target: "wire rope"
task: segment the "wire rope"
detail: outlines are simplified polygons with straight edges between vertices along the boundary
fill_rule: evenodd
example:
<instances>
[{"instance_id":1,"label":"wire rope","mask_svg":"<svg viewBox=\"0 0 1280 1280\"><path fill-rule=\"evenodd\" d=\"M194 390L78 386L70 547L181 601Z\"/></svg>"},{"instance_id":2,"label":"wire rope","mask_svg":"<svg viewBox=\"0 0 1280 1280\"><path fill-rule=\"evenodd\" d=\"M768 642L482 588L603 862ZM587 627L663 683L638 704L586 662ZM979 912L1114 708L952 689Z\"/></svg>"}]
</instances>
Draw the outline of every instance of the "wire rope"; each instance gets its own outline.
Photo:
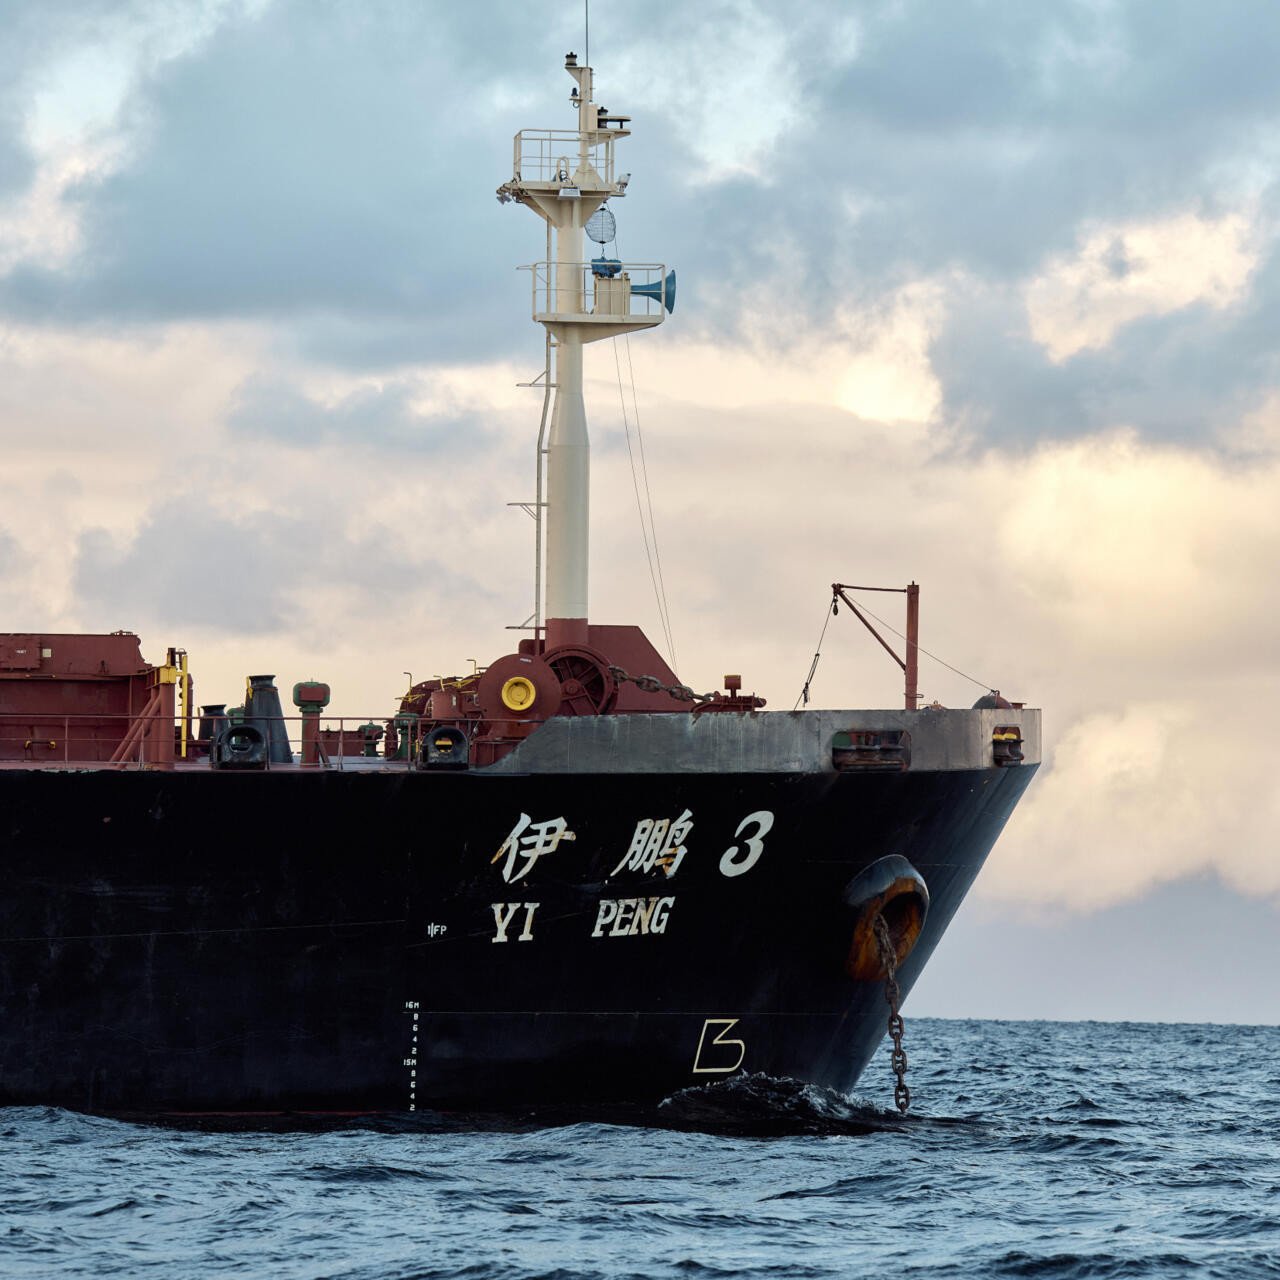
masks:
<instances>
[{"instance_id":1,"label":"wire rope","mask_svg":"<svg viewBox=\"0 0 1280 1280\"><path fill-rule=\"evenodd\" d=\"M793 710L797 709L802 701L808 705L810 687L820 659L822 644L830 619L834 614L838 599L835 595L828 606L826 617L811 666ZM979 679L956 667L917 643L915 647L918 652L984 690L995 693L995 686ZM906 635L867 606L859 598L850 596L858 608L899 638L908 643Z\"/></svg>"},{"instance_id":2,"label":"wire rope","mask_svg":"<svg viewBox=\"0 0 1280 1280\"><path fill-rule=\"evenodd\" d=\"M917 643L915 647L918 651L949 670L988 692L994 691L994 686L989 683L976 678L947 662L931 652L925 649ZM877 615L860 600L854 598L859 608L873 618L891 632L906 642L908 638L890 623Z\"/></svg>"},{"instance_id":3,"label":"wire rope","mask_svg":"<svg viewBox=\"0 0 1280 1280\"><path fill-rule=\"evenodd\" d=\"M822 646L831 618L834 614L834 609L830 603L825 610L824 621L809 671L805 679L801 692L793 706L793 711L798 709L802 701L807 705L809 700L809 691L812 680L816 672L821 655Z\"/></svg>"},{"instance_id":4,"label":"wire rope","mask_svg":"<svg viewBox=\"0 0 1280 1280\"><path fill-rule=\"evenodd\" d=\"M660 621L669 651L671 652L670 633L664 610L649 536L640 489L640 480L631 438L631 432L617 346L617 337L612 340L614 352L624 430L643 542Z\"/></svg>"},{"instance_id":5,"label":"wire rope","mask_svg":"<svg viewBox=\"0 0 1280 1280\"><path fill-rule=\"evenodd\" d=\"M660 624L673 671L678 671L678 661L658 543L649 478L628 334L624 335L632 408L631 417L629 421L616 337L612 340L627 444L641 527ZM638 473L630 436L630 421L634 421L640 464ZM615 230L613 242L615 254L621 259L621 252ZM645 493L642 501L640 490L642 485Z\"/></svg>"},{"instance_id":6,"label":"wire rope","mask_svg":"<svg viewBox=\"0 0 1280 1280\"><path fill-rule=\"evenodd\" d=\"M657 586L660 597L660 609L669 651L671 656L673 670L678 670L678 661L671 624L669 608L653 509L651 488L647 470L647 462L635 386L635 381L628 334L624 334L624 347L626 351L634 421L639 448L641 469L650 532L657 574Z\"/></svg>"}]
</instances>

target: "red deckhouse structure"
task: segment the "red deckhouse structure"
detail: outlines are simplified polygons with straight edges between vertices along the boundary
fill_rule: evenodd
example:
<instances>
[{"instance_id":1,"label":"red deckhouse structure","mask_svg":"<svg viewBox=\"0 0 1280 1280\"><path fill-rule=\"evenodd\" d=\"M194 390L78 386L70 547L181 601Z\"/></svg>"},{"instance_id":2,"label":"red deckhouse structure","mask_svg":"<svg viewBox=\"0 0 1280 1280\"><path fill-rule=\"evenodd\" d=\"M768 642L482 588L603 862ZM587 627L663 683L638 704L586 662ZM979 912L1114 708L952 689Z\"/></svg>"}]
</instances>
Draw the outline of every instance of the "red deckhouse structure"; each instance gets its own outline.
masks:
<instances>
[{"instance_id":1,"label":"red deckhouse structure","mask_svg":"<svg viewBox=\"0 0 1280 1280\"><path fill-rule=\"evenodd\" d=\"M142 659L139 638L129 631L109 634L0 634L0 763L18 762L26 766L101 763L117 765L143 763L164 769L186 755L191 735L191 682L184 651L169 649L165 664L156 668Z\"/></svg>"}]
</instances>

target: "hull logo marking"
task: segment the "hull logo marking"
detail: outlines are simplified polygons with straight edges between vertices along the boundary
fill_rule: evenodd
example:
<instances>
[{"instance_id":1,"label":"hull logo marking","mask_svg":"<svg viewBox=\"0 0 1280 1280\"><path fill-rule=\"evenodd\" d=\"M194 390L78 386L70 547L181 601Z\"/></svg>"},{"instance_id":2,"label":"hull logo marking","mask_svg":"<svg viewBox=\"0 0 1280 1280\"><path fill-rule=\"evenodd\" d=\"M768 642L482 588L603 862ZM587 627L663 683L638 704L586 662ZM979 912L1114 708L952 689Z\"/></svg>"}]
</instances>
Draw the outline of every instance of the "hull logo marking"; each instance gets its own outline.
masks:
<instances>
[{"instance_id":1,"label":"hull logo marking","mask_svg":"<svg viewBox=\"0 0 1280 1280\"><path fill-rule=\"evenodd\" d=\"M739 1019L719 1018L709 1018L704 1021L692 1069L694 1074L729 1074L739 1069L745 1057L746 1049L744 1040L726 1038L727 1033L738 1024ZM722 1065L704 1065L704 1053L718 1048L724 1051L719 1053L711 1052L707 1055L713 1060L718 1060ZM708 1043L708 1031L718 1027L712 1039ZM727 1061L737 1050L732 1062Z\"/></svg>"},{"instance_id":2,"label":"hull logo marking","mask_svg":"<svg viewBox=\"0 0 1280 1280\"><path fill-rule=\"evenodd\" d=\"M755 831L745 839L745 852L736 844L730 846L720 858L719 871L727 877L735 877L746 873L756 865L764 850L764 837L771 831L774 821L773 811L762 810L746 815L735 832L735 838L742 837L749 826L755 825Z\"/></svg>"}]
</instances>

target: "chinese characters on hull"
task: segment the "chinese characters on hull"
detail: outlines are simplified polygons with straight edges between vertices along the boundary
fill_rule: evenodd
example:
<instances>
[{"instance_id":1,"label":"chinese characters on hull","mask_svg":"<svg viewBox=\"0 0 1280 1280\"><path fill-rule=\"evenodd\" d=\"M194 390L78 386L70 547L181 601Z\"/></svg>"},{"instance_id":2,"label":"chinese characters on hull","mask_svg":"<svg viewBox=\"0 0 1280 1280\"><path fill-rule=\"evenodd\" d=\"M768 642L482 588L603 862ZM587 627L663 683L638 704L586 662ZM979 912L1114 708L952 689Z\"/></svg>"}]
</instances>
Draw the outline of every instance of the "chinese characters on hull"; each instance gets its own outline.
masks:
<instances>
[{"instance_id":1,"label":"chinese characters on hull","mask_svg":"<svg viewBox=\"0 0 1280 1280\"><path fill-rule=\"evenodd\" d=\"M606 879L629 873L647 876L660 869L668 879L673 878L690 852L687 843L695 826L692 811L686 808L674 817L643 817L636 821L629 844ZM564 815L536 820L524 811L489 862L501 865L500 872L505 883L514 884L528 876L543 857L556 853L563 842L578 840ZM664 934L675 902L675 896L599 898L591 938L635 937ZM731 879L753 870L765 851L765 839L775 823L772 810L759 810L745 816L734 829L735 843L724 849L717 863L720 874ZM494 924L493 943L528 942L534 940L534 919L541 902L491 902Z\"/></svg>"},{"instance_id":2,"label":"chinese characters on hull","mask_svg":"<svg viewBox=\"0 0 1280 1280\"><path fill-rule=\"evenodd\" d=\"M692 830L693 824L691 811L686 808L677 818L642 818L637 822L629 848L610 874L610 879L626 869L648 875L658 866L669 878L674 876L687 852L684 842Z\"/></svg>"},{"instance_id":3,"label":"chinese characters on hull","mask_svg":"<svg viewBox=\"0 0 1280 1280\"><path fill-rule=\"evenodd\" d=\"M491 865L506 857L500 873L507 883L515 883L527 876L541 857L556 851L562 841L576 841L576 833L567 829L567 821L563 816L538 822L532 821L529 814L521 813L516 824L491 860Z\"/></svg>"}]
</instances>

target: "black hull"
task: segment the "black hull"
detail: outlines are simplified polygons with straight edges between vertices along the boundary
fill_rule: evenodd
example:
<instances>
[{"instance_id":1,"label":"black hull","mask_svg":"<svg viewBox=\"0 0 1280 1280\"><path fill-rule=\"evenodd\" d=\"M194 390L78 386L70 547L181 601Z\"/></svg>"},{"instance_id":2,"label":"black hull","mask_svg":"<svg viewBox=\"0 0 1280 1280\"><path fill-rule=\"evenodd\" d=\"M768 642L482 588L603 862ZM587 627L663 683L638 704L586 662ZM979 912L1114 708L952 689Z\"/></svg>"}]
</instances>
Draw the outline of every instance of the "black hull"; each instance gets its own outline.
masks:
<instances>
[{"instance_id":1,"label":"black hull","mask_svg":"<svg viewBox=\"0 0 1280 1280\"><path fill-rule=\"evenodd\" d=\"M929 772L531 775L389 773L0 772L0 1104L50 1104L106 1113L352 1112L653 1102L681 1088L752 1070L850 1090L884 1033L882 984L851 979L843 968L854 922L843 889L862 868L888 854L904 855L927 882L931 903L923 934L900 974L905 991L921 970L1035 770L1030 766ZM688 811L691 823L676 872L617 869L642 818L674 818ZM529 863L533 824L559 818L572 834ZM525 814L524 843L494 860ZM750 841L766 823L745 818L771 813L754 862Z\"/></svg>"}]
</instances>

